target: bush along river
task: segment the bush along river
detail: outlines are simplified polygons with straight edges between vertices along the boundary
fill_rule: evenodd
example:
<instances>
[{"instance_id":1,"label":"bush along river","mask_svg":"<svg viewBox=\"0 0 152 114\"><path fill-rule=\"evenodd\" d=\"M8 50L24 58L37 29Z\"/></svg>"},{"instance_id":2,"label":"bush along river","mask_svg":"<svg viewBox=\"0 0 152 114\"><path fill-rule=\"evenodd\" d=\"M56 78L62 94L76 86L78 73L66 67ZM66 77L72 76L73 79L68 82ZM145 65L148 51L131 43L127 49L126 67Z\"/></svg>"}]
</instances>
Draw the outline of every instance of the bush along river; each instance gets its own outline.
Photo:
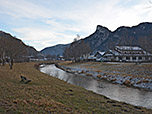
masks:
<instances>
[{"instance_id":1,"label":"bush along river","mask_svg":"<svg viewBox=\"0 0 152 114\"><path fill-rule=\"evenodd\" d=\"M66 81L68 83L83 87L84 88L91 91L95 92L95 93L103 95L111 99L118 100L116 101L121 101L127 103L137 106L140 106L152 109L152 91L146 91L148 90L134 88L128 87L124 85L114 84L107 81L101 80L97 80L92 77L88 76L87 76L84 74L79 74L69 73L56 67L53 63L52 65L46 65L40 66L40 71L54 77L58 78L58 79Z\"/></svg>"}]
</instances>

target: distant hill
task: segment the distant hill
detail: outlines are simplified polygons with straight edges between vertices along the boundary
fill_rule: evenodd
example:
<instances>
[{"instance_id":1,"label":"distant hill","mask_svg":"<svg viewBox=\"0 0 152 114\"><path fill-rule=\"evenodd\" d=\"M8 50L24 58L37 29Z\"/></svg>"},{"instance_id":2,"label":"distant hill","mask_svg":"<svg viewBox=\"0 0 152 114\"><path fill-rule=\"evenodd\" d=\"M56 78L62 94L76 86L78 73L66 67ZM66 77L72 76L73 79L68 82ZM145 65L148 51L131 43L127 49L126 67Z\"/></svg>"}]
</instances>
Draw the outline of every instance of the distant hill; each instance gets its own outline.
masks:
<instances>
[{"instance_id":1,"label":"distant hill","mask_svg":"<svg viewBox=\"0 0 152 114\"><path fill-rule=\"evenodd\" d=\"M8 40L12 40L17 43L13 45L15 46L16 44L20 45L20 44L24 46L26 51L26 53L28 56L32 56L33 54L33 56L37 54L38 54L38 52L34 47L26 45L27 44L23 44L25 43L23 42L19 39L15 37L14 38L11 34L1 31L0 32L0 41L4 39L7 41Z\"/></svg>"},{"instance_id":2,"label":"distant hill","mask_svg":"<svg viewBox=\"0 0 152 114\"><path fill-rule=\"evenodd\" d=\"M50 47L45 48L39 52L45 55L49 55L47 54L53 55L57 55L55 56L59 55L63 55L64 50L71 44L61 44L57 45Z\"/></svg>"},{"instance_id":3,"label":"distant hill","mask_svg":"<svg viewBox=\"0 0 152 114\"><path fill-rule=\"evenodd\" d=\"M83 40L89 44L92 50L92 52L101 51L105 51L111 49L112 49L117 45L128 45L139 46L152 53L152 23L146 22L144 23L140 23L139 25L131 27L127 27L123 26L118 28L114 31L111 31L107 28L100 25L98 25L96 31L92 34L84 39Z\"/></svg>"},{"instance_id":4,"label":"distant hill","mask_svg":"<svg viewBox=\"0 0 152 114\"><path fill-rule=\"evenodd\" d=\"M91 46L92 53L94 53L98 51L106 51L113 48L118 45L126 45L139 46L146 50L147 51L151 53L152 53L152 23L148 22L144 22L146 23L141 23L138 25L130 27L122 26L118 28L114 31L111 31L107 28L100 25L98 25L94 33L85 38L80 40L80 41L82 40L89 44L90 48ZM48 47L42 50L41 53L45 54L45 55L49 54L54 55L62 55L66 47L67 47L71 44L64 45L60 44L55 46L49 47Z\"/></svg>"}]
</instances>

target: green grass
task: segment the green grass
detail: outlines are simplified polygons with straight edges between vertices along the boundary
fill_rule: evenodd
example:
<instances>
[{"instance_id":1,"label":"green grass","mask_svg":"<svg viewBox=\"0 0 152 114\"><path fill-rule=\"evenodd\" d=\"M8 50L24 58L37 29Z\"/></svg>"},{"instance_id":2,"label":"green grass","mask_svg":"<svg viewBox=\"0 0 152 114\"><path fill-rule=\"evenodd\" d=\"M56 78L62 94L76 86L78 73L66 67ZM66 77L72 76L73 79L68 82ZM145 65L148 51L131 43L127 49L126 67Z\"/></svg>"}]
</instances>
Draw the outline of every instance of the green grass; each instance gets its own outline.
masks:
<instances>
[{"instance_id":1,"label":"green grass","mask_svg":"<svg viewBox=\"0 0 152 114\"><path fill-rule=\"evenodd\" d=\"M5 67L0 66L0 113L3 114L50 114L48 113L55 114L80 114L78 113L87 114L151 114L152 110L144 108L138 107L133 106L128 104L111 100L105 97L86 90L80 87L75 86L47 75L42 73L34 67L35 63L16 63L11 71L7 65L3 66ZM27 78L32 80L32 82L28 84L23 84L19 82L20 80L20 75L26 76Z\"/></svg>"}]
</instances>

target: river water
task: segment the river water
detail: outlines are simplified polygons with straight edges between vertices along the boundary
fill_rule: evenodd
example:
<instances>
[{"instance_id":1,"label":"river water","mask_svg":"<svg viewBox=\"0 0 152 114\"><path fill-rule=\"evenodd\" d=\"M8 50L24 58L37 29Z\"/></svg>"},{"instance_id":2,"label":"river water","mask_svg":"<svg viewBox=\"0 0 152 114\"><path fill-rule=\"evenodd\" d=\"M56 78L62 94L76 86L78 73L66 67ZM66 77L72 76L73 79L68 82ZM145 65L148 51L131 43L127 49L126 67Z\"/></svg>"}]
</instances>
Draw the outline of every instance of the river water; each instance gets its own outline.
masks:
<instances>
[{"instance_id":1,"label":"river water","mask_svg":"<svg viewBox=\"0 0 152 114\"><path fill-rule=\"evenodd\" d=\"M140 106L152 109L152 91L147 91L145 90L128 87L123 85L113 84L109 82L105 81L98 81L94 79L91 77L80 75L79 75L68 73L58 68L54 65L47 65L44 67L40 68L40 71L49 75L65 81L68 83L83 87L84 88L88 90L90 90L94 92L105 96L111 99L113 99L119 101L125 102L136 106Z\"/></svg>"}]
</instances>

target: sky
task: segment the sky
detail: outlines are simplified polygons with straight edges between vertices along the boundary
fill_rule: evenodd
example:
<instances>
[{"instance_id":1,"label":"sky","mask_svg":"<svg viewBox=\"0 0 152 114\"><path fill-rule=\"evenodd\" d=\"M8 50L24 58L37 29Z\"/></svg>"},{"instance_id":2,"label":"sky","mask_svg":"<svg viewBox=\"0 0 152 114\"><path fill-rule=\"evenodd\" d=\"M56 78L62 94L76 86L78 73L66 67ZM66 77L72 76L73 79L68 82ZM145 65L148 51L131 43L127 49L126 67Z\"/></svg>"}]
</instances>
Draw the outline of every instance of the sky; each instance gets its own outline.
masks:
<instances>
[{"instance_id":1,"label":"sky","mask_svg":"<svg viewBox=\"0 0 152 114\"><path fill-rule=\"evenodd\" d=\"M78 33L82 39L91 34L96 30L96 25L100 25L104 26L108 28L112 31L116 30L119 26L133 26L138 24L142 22L152 22L152 2L149 0L0 0L0 30L11 34L22 40L26 44L35 47L39 51L46 47L53 46L57 44L64 44L72 42Z\"/></svg>"}]
</instances>

